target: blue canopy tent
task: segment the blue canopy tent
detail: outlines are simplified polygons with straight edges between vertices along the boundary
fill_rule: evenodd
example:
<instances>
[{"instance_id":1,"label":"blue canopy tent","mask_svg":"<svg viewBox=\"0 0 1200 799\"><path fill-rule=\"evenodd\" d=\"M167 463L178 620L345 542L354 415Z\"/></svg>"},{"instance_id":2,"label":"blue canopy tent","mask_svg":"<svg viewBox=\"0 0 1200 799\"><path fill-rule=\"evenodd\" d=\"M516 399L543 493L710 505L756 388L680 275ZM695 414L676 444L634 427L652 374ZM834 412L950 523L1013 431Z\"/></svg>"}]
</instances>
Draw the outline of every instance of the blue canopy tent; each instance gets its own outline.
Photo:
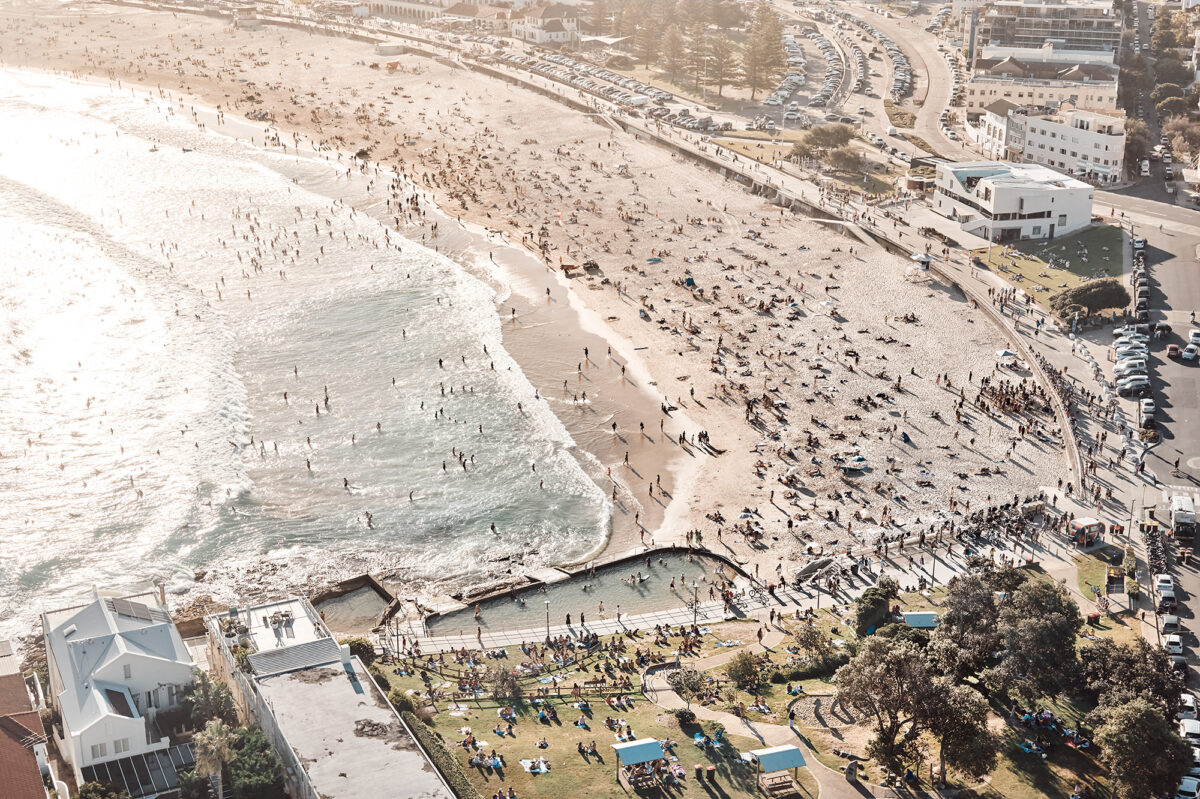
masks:
<instances>
[{"instance_id":1,"label":"blue canopy tent","mask_svg":"<svg viewBox=\"0 0 1200 799\"><path fill-rule=\"evenodd\" d=\"M800 749L792 744L763 749L754 750L742 755L743 759L758 765L758 786L765 794L773 796L782 796L795 792L796 788L794 781L796 769L807 764Z\"/></svg>"},{"instance_id":2,"label":"blue canopy tent","mask_svg":"<svg viewBox=\"0 0 1200 799\"><path fill-rule=\"evenodd\" d=\"M617 778L619 783L622 772L622 765L629 767L652 762L665 758L660 742L653 738L646 738L612 745L616 755ZM636 775L632 771L626 775L628 783L634 788L651 787L658 784L652 773Z\"/></svg>"}]
</instances>

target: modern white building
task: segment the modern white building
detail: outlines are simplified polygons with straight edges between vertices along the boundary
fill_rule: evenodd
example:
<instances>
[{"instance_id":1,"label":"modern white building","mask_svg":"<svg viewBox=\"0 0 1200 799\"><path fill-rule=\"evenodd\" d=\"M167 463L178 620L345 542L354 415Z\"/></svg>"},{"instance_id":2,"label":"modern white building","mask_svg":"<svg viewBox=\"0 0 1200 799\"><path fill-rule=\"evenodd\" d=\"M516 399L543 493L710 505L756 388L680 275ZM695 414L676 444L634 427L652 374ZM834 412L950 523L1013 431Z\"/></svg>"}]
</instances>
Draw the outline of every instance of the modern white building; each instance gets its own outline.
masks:
<instances>
[{"instance_id":1,"label":"modern white building","mask_svg":"<svg viewBox=\"0 0 1200 799\"><path fill-rule=\"evenodd\" d=\"M995 242L1003 242L1027 239L1048 239L1077 231L1090 223L1094 190L1088 184L1040 165L987 161L938 164L935 182L934 211L959 222L964 231Z\"/></svg>"},{"instance_id":2,"label":"modern white building","mask_svg":"<svg viewBox=\"0 0 1200 799\"><path fill-rule=\"evenodd\" d=\"M80 782L95 778L96 769L111 761L147 756L156 762L173 757L168 736L153 722L160 711L178 707L184 688L192 683L193 661L166 609L165 600L159 592L123 597L103 597L98 593L92 603L42 613L52 702L61 715L61 731L55 731L59 748Z\"/></svg>"},{"instance_id":3,"label":"modern white building","mask_svg":"<svg viewBox=\"0 0 1200 799\"><path fill-rule=\"evenodd\" d=\"M1123 113L1105 114L1077 109L1068 105L1055 110L1021 107L1006 101L998 101L984 109L978 128L980 150L986 158L1044 165L1059 170L1093 184L1112 184L1122 180L1124 170L1125 118Z\"/></svg>"}]
</instances>

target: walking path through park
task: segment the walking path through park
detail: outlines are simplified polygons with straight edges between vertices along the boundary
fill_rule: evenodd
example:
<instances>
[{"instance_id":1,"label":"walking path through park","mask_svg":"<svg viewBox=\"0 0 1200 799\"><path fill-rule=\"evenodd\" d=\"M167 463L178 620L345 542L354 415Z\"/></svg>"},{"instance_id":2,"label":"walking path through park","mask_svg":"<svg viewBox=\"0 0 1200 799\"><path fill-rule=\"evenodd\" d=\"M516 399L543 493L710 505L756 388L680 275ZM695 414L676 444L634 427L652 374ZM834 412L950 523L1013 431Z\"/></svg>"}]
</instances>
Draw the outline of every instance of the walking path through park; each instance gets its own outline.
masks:
<instances>
[{"instance_id":1,"label":"walking path through park","mask_svg":"<svg viewBox=\"0 0 1200 799\"><path fill-rule=\"evenodd\" d=\"M806 748L806 764L819 784L821 799L860 799L864 795L871 795L847 782L843 774L827 767L816 759L814 751L798 732L786 726L762 722L755 723L746 718L700 705L691 708L698 718L721 723L729 733L755 738L763 747L798 744ZM658 669L647 672L643 682L643 692L649 700L666 709L673 710L686 707L684 701L669 687L666 677L668 670ZM705 671L726 664L740 651L760 652L767 651L783 642L785 635L781 630L772 628L764 636L762 642L734 650L723 651L690 664L699 671Z\"/></svg>"}]
</instances>

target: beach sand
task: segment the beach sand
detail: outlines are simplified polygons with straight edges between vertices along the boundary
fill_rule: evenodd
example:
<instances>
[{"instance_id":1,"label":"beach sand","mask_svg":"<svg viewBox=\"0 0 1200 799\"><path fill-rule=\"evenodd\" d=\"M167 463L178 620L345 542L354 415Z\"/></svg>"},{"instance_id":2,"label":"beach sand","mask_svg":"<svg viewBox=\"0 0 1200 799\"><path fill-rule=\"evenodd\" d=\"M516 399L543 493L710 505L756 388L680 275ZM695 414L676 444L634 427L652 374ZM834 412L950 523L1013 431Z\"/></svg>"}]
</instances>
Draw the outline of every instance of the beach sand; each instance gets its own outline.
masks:
<instances>
[{"instance_id":1,"label":"beach sand","mask_svg":"<svg viewBox=\"0 0 1200 799\"><path fill-rule=\"evenodd\" d=\"M640 541L629 517L635 511L657 544L686 543L699 530L704 544L766 573L813 551L925 526L954 499L977 506L1035 492L1064 472L1061 448L1017 427L1053 427L1053 416L987 413L974 405L981 378L1031 382L1030 374L997 369L995 353L1010 344L956 289L912 272L907 261L783 211L730 180L540 95L447 62L410 55L381 59L364 43L288 29L237 30L208 17L89 4L78 8L11 6L0 11L0 54L7 66L49 70L155 88L235 117L253 111L271 114L284 141L351 152L368 149L371 159L427 188L445 214L499 233L552 268L534 268L497 243L498 273L513 290L499 305L517 312L505 335L506 345L576 438L598 461L598 483L609 469L621 486L608 553L621 553ZM481 274L493 268L475 239L445 235L445 245L425 240ZM599 268L568 279L556 266L590 261ZM837 465L861 455L869 468L846 476ZM385 194L355 200L356 207L379 210ZM400 64L394 72L369 67L386 60ZM425 235L417 226L405 232L418 241ZM963 422L954 421L961 390ZM651 402L677 407L666 415Z\"/></svg>"}]
</instances>

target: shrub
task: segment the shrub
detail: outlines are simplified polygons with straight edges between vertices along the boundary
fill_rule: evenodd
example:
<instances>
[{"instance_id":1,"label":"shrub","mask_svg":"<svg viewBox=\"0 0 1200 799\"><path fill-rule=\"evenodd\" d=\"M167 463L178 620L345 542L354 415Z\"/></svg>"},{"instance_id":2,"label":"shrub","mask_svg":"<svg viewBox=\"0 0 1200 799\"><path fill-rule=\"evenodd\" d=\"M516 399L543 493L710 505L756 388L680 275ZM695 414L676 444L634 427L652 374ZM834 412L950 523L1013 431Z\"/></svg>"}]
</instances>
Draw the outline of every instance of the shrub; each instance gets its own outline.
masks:
<instances>
[{"instance_id":1,"label":"shrub","mask_svg":"<svg viewBox=\"0 0 1200 799\"><path fill-rule=\"evenodd\" d=\"M1136 579L1131 578L1127 578L1125 582L1125 590L1127 595L1132 599L1138 597L1140 594L1140 586Z\"/></svg>"},{"instance_id":2,"label":"shrub","mask_svg":"<svg viewBox=\"0 0 1200 799\"><path fill-rule=\"evenodd\" d=\"M340 644L349 646L352 654L367 666L370 667L373 663L376 657L374 645L368 640L362 637L347 637L339 641Z\"/></svg>"},{"instance_id":3,"label":"shrub","mask_svg":"<svg viewBox=\"0 0 1200 799\"><path fill-rule=\"evenodd\" d=\"M432 762L448 783L458 799L480 799L478 792L469 781L460 763L453 753L447 748L439 735L417 719L413 713L402 712L402 717L423 749L427 752Z\"/></svg>"},{"instance_id":4,"label":"shrub","mask_svg":"<svg viewBox=\"0 0 1200 799\"><path fill-rule=\"evenodd\" d=\"M273 749L260 728L253 726L239 729L234 747L236 755L229 765L230 781L235 796L241 799L278 799L284 796L282 772L279 761Z\"/></svg>"},{"instance_id":5,"label":"shrub","mask_svg":"<svg viewBox=\"0 0 1200 799\"><path fill-rule=\"evenodd\" d=\"M1135 552L1132 547L1127 547L1124 554L1123 567L1126 575L1131 578L1136 577L1137 558Z\"/></svg>"},{"instance_id":6,"label":"shrub","mask_svg":"<svg viewBox=\"0 0 1200 799\"><path fill-rule=\"evenodd\" d=\"M741 651L735 655L726 668L729 677L738 687L744 687L754 682L758 677L759 669L754 657L749 651Z\"/></svg>"},{"instance_id":7,"label":"shrub","mask_svg":"<svg viewBox=\"0 0 1200 799\"><path fill-rule=\"evenodd\" d=\"M410 696L405 694L401 688L397 687L393 687L388 692L387 696L388 700L398 712L416 713L417 708Z\"/></svg>"},{"instance_id":8,"label":"shrub","mask_svg":"<svg viewBox=\"0 0 1200 799\"><path fill-rule=\"evenodd\" d=\"M685 726L694 724L696 720L696 713L686 708L681 708L674 711L674 716L681 726Z\"/></svg>"},{"instance_id":9,"label":"shrub","mask_svg":"<svg viewBox=\"0 0 1200 799\"><path fill-rule=\"evenodd\" d=\"M1101 278L1056 293L1050 300L1050 306L1060 318L1065 320L1074 316L1077 310L1081 313L1093 313L1108 309L1123 308L1129 305L1131 297L1118 278Z\"/></svg>"},{"instance_id":10,"label":"shrub","mask_svg":"<svg viewBox=\"0 0 1200 799\"><path fill-rule=\"evenodd\" d=\"M783 671L779 669L771 670L769 677L770 682L776 684L783 684L789 681L789 676Z\"/></svg>"}]
</instances>

